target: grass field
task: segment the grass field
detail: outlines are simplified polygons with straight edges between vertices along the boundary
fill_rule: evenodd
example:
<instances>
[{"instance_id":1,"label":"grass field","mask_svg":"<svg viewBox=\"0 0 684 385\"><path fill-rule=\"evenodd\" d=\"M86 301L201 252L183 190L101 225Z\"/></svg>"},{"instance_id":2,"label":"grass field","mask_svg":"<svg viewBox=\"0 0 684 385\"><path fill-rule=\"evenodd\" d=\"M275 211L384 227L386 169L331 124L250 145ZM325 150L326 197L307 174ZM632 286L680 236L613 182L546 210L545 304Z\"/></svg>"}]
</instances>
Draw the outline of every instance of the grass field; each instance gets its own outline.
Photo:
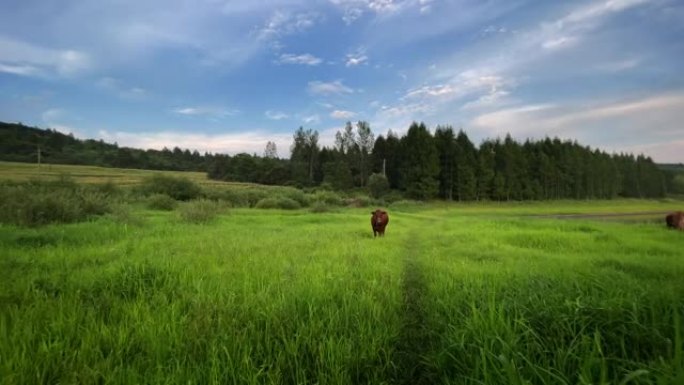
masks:
<instances>
[{"instance_id":1,"label":"grass field","mask_svg":"<svg viewBox=\"0 0 684 385\"><path fill-rule=\"evenodd\" d=\"M34 179L49 180L55 180L66 175L77 183L96 184L113 183L119 186L128 186L140 184L144 178L157 174L172 176L181 176L201 185L227 185L228 183L208 179L205 172L167 171L111 168L92 166L74 165L42 164L39 168L38 164L0 161L0 180L6 180L22 182ZM234 186L251 185L243 183L229 183Z\"/></svg>"},{"instance_id":2,"label":"grass field","mask_svg":"<svg viewBox=\"0 0 684 385\"><path fill-rule=\"evenodd\" d=\"M372 239L368 209L344 209L338 212L314 214L304 211L234 209L208 225L182 223L177 212L133 211L136 221L122 222L107 216L91 222L35 228L0 227L0 378L2 384L58 383L113 384L558 384L684 384L684 233L666 230L661 222L639 221L632 223L525 217L530 214L671 210L678 202L619 201L613 202L562 202L496 205L399 205L391 208L386 238Z\"/></svg>"}]
</instances>

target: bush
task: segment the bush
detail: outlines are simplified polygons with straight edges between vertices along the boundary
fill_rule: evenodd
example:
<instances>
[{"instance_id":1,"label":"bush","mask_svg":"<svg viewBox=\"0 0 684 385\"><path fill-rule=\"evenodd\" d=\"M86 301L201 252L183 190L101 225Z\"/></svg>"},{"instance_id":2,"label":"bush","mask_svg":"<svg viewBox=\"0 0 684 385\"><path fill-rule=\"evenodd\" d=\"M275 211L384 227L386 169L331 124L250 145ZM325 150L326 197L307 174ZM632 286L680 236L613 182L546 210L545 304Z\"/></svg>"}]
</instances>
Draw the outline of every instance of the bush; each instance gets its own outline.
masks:
<instances>
[{"instance_id":1,"label":"bush","mask_svg":"<svg viewBox=\"0 0 684 385\"><path fill-rule=\"evenodd\" d=\"M130 208L129 204L117 204L112 207L112 210L109 216L113 221L124 224L129 225L138 226L142 226L145 221L141 217L134 215Z\"/></svg>"},{"instance_id":2,"label":"bush","mask_svg":"<svg viewBox=\"0 0 684 385\"><path fill-rule=\"evenodd\" d=\"M154 194L147 198L147 208L155 210L172 211L177 205L177 201L169 196L165 194Z\"/></svg>"},{"instance_id":3,"label":"bush","mask_svg":"<svg viewBox=\"0 0 684 385\"><path fill-rule=\"evenodd\" d=\"M367 196L355 196L357 197L349 198L345 199L344 201L347 206L360 208L358 207L366 207L370 206L372 202L370 198Z\"/></svg>"},{"instance_id":4,"label":"bush","mask_svg":"<svg viewBox=\"0 0 684 385\"><path fill-rule=\"evenodd\" d=\"M38 226L53 223L68 223L86 220L92 217L104 214L111 211L111 202L109 198L91 186L81 186L69 181L60 180L53 182L32 181L28 183L14 184L5 184L0 186L0 222L25 226Z\"/></svg>"},{"instance_id":5,"label":"bush","mask_svg":"<svg viewBox=\"0 0 684 385\"><path fill-rule=\"evenodd\" d=\"M109 179L106 183L95 185L95 189L99 192L109 197L113 197L117 196L121 194L121 189L115 183L110 180Z\"/></svg>"},{"instance_id":6,"label":"bush","mask_svg":"<svg viewBox=\"0 0 684 385\"><path fill-rule=\"evenodd\" d=\"M394 190L392 190L383 197L383 201L390 203L396 202L404 199L403 195L398 191Z\"/></svg>"},{"instance_id":7,"label":"bush","mask_svg":"<svg viewBox=\"0 0 684 385\"><path fill-rule=\"evenodd\" d=\"M203 199L187 202L180 206L180 215L182 220L189 223L204 224L209 223L215 220L221 210L221 206L217 202Z\"/></svg>"},{"instance_id":8,"label":"bush","mask_svg":"<svg viewBox=\"0 0 684 385\"><path fill-rule=\"evenodd\" d=\"M282 196L278 196L276 197L270 197L261 199L256 205L256 208L267 209L279 209L292 210L301 208L301 205L296 201L292 199Z\"/></svg>"},{"instance_id":9,"label":"bush","mask_svg":"<svg viewBox=\"0 0 684 385\"><path fill-rule=\"evenodd\" d=\"M316 202L311 206L310 211L313 213L323 213L332 211L331 207L321 202Z\"/></svg>"},{"instance_id":10,"label":"bush","mask_svg":"<svg viewBox=\"0 0 684 385\"><path fill-rule=\"evenodd\" d=\"M302 207L308 207L310 203L310 199L302 190L291 188L286 188L281 191L281 194L285 197L291 199L295 201Z\"/></svg>"},{"instance_id":11,"label":"bush","mask_svg":"<svg viewBox=\"0 0 684 385\"><path fill-rule=\"evenodd\" d=\"M187 201L199 197L201 190L199 186L195 183L186 178L180 177L174 177L160 174L156 174L144 179L141 188L146 195L157 194L164 194L169 196L176 200Z\"/></svg>"},{"instance_id":12,"label":"bush","mask_svg":"<svg viewBox=\"0 0 684 385\"><path fill-rule=\"evenodd\" d=\"M377 199L383 196L388 193L390 188L388 180L384 174L373 173L369 178L367 187L371 196Z\"/></svg>"},{"instance_id":13,"label":"bush","mask_svg":"<svg viewBox=\"0 0 684 385\"><path fill-rule=\"evenodd\" d=\"M343 204L341 197L337 194L331 191L317 191L313 196L313 202L320 202L329 205L339 206Z\"/></svg>"}]
</instances>

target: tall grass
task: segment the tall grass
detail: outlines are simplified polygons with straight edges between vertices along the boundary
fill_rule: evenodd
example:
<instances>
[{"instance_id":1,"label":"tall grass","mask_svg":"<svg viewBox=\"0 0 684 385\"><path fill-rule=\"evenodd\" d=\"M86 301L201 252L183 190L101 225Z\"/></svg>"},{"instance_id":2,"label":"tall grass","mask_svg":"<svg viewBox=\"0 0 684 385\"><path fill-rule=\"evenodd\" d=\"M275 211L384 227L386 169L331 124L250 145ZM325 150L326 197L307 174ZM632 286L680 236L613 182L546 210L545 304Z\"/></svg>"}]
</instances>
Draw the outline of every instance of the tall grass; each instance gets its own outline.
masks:
<instances>
[{"instance_id":1,"label":"tall grass","mask_svg":"<svg viewBox=\"0 0 684 385\"><path fill-rule=\"evenodd\" d=\"M38 226L50 223L67 223L81 221L110 212L112 203L117 193L116 189L112 189L105 185L96 187L78 185L69 179L62 178L61 180L49 182L35 180L27 183L14 183L8 182L0 183L0 223L13 224L25 226Z\"/></svg>"},{"instance_id":2,"label":"tall grass","mask_svg":"<svg viewBox=\"0 0 684 385\"><path fill-rule=\"evenodd\" d=\"M303 211L235 209L203 226L178 221L174 212L140 211L146 226L128 226L106 216L98 221L36 228L0 227L0 369L0 384L48 383L361 384L677 384L684 376L682 329L684 325L683 235L653 223L631 224L466 215L459 205L448 208L427 205L391 212L386 237L373 240L366 208L313 215Z\"/></svg>"}]
</instances>

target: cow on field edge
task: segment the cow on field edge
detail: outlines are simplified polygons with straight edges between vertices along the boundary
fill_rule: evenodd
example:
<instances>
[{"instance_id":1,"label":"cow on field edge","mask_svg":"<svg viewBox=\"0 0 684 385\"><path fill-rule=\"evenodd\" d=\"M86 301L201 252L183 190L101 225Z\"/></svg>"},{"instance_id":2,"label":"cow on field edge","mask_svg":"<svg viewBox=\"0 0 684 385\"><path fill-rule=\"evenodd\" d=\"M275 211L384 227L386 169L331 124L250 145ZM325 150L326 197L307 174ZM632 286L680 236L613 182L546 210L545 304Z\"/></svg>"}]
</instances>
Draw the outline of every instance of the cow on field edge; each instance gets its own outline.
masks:
<instances>
[{"instance_id":1,"label":"cow on field edge","mask_svg":"<svg viewBox=\"0 0 684 385\"><path fill-rule=\"evenodd\" d=\"M684 212L680 211L676 211L676 212L671 213L666 216L666 221L667 227L675 229L684 230Z\"/></svg>"},{"instance_id":2,"label":"cow on field edge","mask_svg":"<svg viewBox=\"0 0 684 385\"><path fill-rule=\"evenodd\" d=\"M371 223L374 235L374 237L378 236L384 236L385 229L389 221L389 217L387 212L379 209L377 209L373 212L371 212L372 217L371 218Z\"/></svg>"}]
</instances>

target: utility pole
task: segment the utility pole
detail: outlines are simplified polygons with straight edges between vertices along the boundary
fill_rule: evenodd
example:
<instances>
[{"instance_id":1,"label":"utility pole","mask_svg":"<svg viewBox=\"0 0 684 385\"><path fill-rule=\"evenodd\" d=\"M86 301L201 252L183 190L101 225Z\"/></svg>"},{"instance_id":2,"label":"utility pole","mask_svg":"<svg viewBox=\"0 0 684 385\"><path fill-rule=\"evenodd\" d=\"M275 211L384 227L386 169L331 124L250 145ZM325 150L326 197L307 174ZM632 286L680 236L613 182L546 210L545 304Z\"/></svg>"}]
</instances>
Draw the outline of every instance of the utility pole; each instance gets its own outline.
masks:
<instances>
[{"instance_id":1,"label":"utility pole","mask_svg":"<svg viewBox=\"0 0 684 385\"><path fill-rule=\"evenodd\" d=\"M387 159L383 158L383 165L382 170L383 176L387 177L386 176L386 160Z\"/></svg>"},{"instance_id":2,"label":"utility pole","mask_svg":"<svg viewBox=\"0 0 684 385\"><path fill-rule=\"evenodd\" d=\"M37 146L37 158L38 170L40 176L41 166L41 151L39 143Z\"/></svg>"}]
</instances>

